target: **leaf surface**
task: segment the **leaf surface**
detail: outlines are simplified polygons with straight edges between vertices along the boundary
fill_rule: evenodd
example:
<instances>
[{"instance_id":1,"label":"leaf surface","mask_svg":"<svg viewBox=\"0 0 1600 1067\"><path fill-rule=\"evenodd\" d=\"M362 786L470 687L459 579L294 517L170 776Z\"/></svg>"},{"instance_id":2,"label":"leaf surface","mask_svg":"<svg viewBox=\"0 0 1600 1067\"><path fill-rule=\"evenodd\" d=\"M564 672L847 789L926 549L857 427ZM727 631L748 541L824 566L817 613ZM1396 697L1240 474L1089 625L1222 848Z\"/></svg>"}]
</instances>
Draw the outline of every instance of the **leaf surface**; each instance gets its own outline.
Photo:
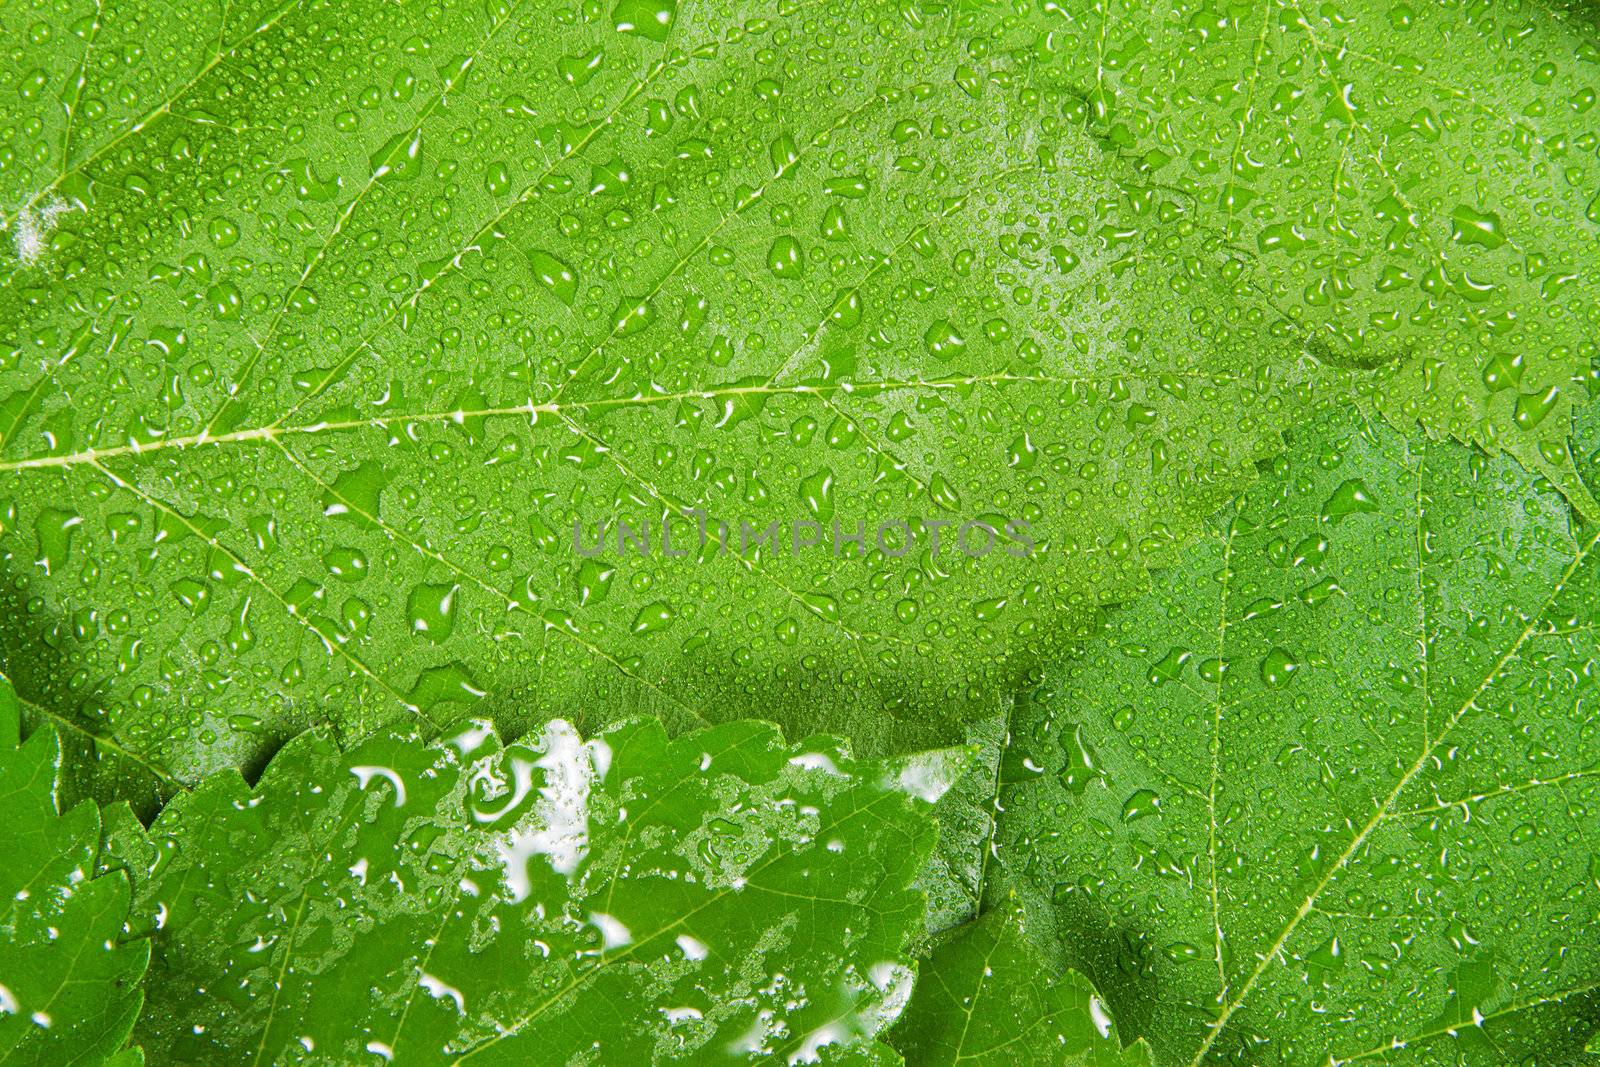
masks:
<instances>
[{"instance_id":1,"label":"leaf surface","mask_svg":"<svg viewBox=\"0 0 1600 1067\"><path fill-rule=\"evenodd\" d=\"M1190 212L1172 213L1039 90L1034 26L985 5L717 2L603 5L291 3L188 5L161 30L183 40L158 72L134 53L121 11L80 4L37 29L80 60L46 72L39 96L6 97L3 129L33 131L11 172L39 243L0 283L0 540L15 617L9 655L26 693L99 739L110 790L172 788L118 749L183 782L258 759L290 733L326 718L354 738L400 716L443 721L481 700L513 730L577 708L656 712L681 729L758 710L792 732L847 732L864 751L960 743L964 721L1085 624L1096 603L1129 595L1281 446L1280 430L1350 383L1244 301L1247 261Z\"/></svg>"},{"instance_id":2,"label":"leaf surface","mask_svg":"<svg viewBox=\"0 0 1600 1067\"><path fill-rule=\"evenodd\" d=\"M1201 544L1147 596L1111 616L1100 637L1017 709L1002 778L1000 860L1130 1031L1149 1037L1159 1063L1434 1063L1563 1062L1595 1027L1599 973L1594 807L1600 790L1593 679L1599 594L1594 527L1572 527L1567 506L1541 478L1462 446L1407 437L1357 416L1339 416L1300 433L1290 454L1230 512L1221 535Z\"/></svg>"},{"instance_id":3,"label":"leaf surface","mask_svg":"<svg viewBox=\"0 0 1600 1067\"><path fill-rule=\"evenodd\" d=\"M947 790L937 798L933 814L938 826L937 844L917 883L927 895L926 933L934 937L977 918L988 878L995 824L994 815L998 769L1012 704L1008 698L992 715L972 722L968 729L967 747L971 757Z\"/></svg>"},{"instance_id":4,"label":"leaf surface","mask_svg":"<svg viewBox=\"0 0 1600 1067\"><path fill-rule=\"evenodd\" d=\"M1596 161L1593 111L1600 88L1600 31L1591 6L1541 3L1481 4L1250 2L1127 3L1120 0L1053 0L1036 6L1061 88L1077 98L1089 128L1148 179L1195 197L1195 212L1260 262L1251 282L1259 299L1306 333L1314 350L1331 361L1382 367L1368 403L1403 428L1419 418L1430 433L1507 451L1553 480L1583 509L1594 503L1575 476L1565 442L1571 413L1585 398L1570 379L1588 369L1600 320L1595 248L1600 231L1600 164Z\"/></svg>"},{"instance_id":5,"label":"leaf surface","mask_svg":"<svg viewBox=\"0 0 1600 1067\"><path fill-rule=\"evenodd\" d=\"M151 954L148 941L123 941L130 900L128 881L122 873L101 874L97 869L100 844L100 814L92 803L81 803L63 816L57 802L62 749L55 730L46 725L20 741L21 705L9 681L0 676L0 812L5 812L0 847L6 861L0 869L0 1034L0 1065L40 1065L122 1063L130 1060L115 1057L127 1040L143 1000L139 984Z\"/></svg>"},{"instance_id":6,"label":"leaf surface","mask_svg":"<svg viewBox=\"0 0 1600 1067\"><path fill-rule=\"evenodd\" d=\"M1074 971L1054 975L1022 932L1023 908L1014 900L988 911L965 927L921 965L913 998L890 1036L910 1067L972 1065L1054 1065L1058 1067L1149 1067L1149 1049L1140 1042L1124 1050L1105 1007L1088 983Z\"/></svg>"},{"instance_id":7,"label":"leaf surface","mask_svg":"<svg viewBox=\"0 0 1600 1067\"><path fill-rule=\"evenodd\" d=\"M174 799L153 824L148 842L124 842L142 916L159 928L139 1039L158 1062L464 1063L673 1062L890 1062L872 1037L903 1008L912 978L903 950L922 920L923 900L910 884L933 841L925 805L906 794L887 765L856 761L824 738L789 746L769 724L733 723L668 739L658 721L627 722L585 742L565 721L552 721L536 741L502 746L486 723L476 720L441 742L386 731L343 753L313 734L295 740L273 760L255 789L227 772Z\"/></svg>"}]
</instances>

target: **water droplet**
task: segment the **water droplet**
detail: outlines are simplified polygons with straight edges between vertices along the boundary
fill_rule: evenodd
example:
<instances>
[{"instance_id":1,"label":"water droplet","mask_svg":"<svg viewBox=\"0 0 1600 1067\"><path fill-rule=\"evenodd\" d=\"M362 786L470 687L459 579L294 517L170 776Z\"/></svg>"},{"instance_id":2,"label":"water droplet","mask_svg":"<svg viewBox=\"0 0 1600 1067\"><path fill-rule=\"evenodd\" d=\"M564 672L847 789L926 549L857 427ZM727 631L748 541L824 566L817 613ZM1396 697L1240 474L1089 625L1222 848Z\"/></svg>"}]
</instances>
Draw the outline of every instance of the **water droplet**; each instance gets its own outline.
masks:
<instances>
[{"instance_id":1,"label":"water droplet","mask_svg":"<svg viewBox=\"0 0 1600 1067\"><path fill-rule=\"evenodd\" d=\"M568 84L574 87L581 87L588 83L603 65L604 53L601 48L597 47L581 55L564 56L557 61L557 71Z\"/></svg>"},{"instance_id":2,"label":"water droplet","mask_svg":"<svg viewBox=\"0 0 1600 1067\"><path fill-rule=\"evenodd\" d=\"M54 508L44 508L37 517L34 526L38 545L39 555L36 561L47 575L59 575L68 560L75 529L83 523L82 517L71 512Z\"/></svg>"},{"instance_id":3,"label":"water droplet","mask_svg":"<svg viewBox=\"0 0 1600 1067\"><path fill-rule=\"evenodd\" d=\"M213 218L210 222L208 228L209 235L214 244L219 248L226 248L236 243L240 235L238 227L232 220L219 216Z\"/></svg>"},{"instance_id":4,"label":"water droplet","mask_svg":"<svg viewBox=\"0 0 1600 1067\"><path fill-rule=\"evenodd\" d=\"M1074 724L1065 741L1066 764L1060 775L1061 782L1068 791L1076 795L1082 795L1090 783L1104 776L1094 752L1085 739L1081 724Z\"/></svg>"},{"instance_id":5,"label":"water droplet","mask_svg":"<svg viewBox=\"0 0 1600 1067\"><path fill-rule=\"evenodd\" d=\"M1336 935L1327 939L1318 947L1306 955L1304 960L1309 977L1319 985L1325 987L1332 982L1337 972L1343 969L1345 958L1339 939Z\"/></svg>"},{"instance_id":6,"label":"water droplet","mask_svg":"<svg viewBox=\"0 0 1600 1067\"><path fill-rule=\"evenodd\" d=\"M823 237L829 240L846 240L849 236L849 227L844 211L840 205L832 204L825 210L822 220L820 230Z\"/></svg>"},{"instance_id":7,"label":"water droplet","mask_svg":"<svg viewBox=\"0 0 1600 1067\"><path fill-rule=\"evenodd\" d=\"M632 633L637 634L645 634L661 632L669 628L675 620L676 614L666 602L658 601L642 607L636 615L632 625Z\"/></svg>"},{"instance_id":8,"label":"water droplet","mask_svg":"<svg viewBox=\"0 0 1600 1067\"><path fill-rule=\"evenodd\" d=\"M624 299L618 305L612 316L613 330L618 338L628 337L643 331L654 321L656 314L653 304L649 299L628 300Z\"/></svg>"},{"instance_id":9,"label":"water droplet","mask_svg":"<svg viewBox=\"0 0 1600 1067\"><path fill-rule=\"evenodd\" d=\"M799 483L800 498L819 521L826 522L832 518L834 513L834 501L833 494L834 476L833 471L825 468L803 479Z\"/></svg>"},{"instance_id":10,"label":"water droplet","mask_svg":"<svg viewBox=\"0 0 1600 1067\"><path fill-rule=\"evenodd\" d=\"M1365 484L1360 479L1349 479L1342 483L1324 503L1321 513L1321 521L1337 524L1351 515L1358 513L1375 513L1378 508Z\"/></svg>"},{"instance_id":11,"label":"water droplet","mask_svg":"<svg viewBox=\"0 0 1600 1067\"><path fill-rule=\"evenodd\" d=\"M786 279L796 279L803 276L805 267L803 251L797 240L791 235L782 235L775 239L769 251L767 261L768 268L774 276Z\"/></svg>"},{"instance_id":12,"label":"water droplet","mask_svg":"<svg viewBox=\"0 0 1600 1067\"><path fill-rule=\"evenodd\" d=\"M393 136L369 158L369 165L376 177L409 180L416 177L421 171L422 136L420 129L416 131L403 131Z\"/></svg>"},{"instance_id":13,"label":"water droplet","mask_svg":"<svg viewBox=\"0 0 1600 1067\"><path fill-rule=\"evenodd\" d=\"M675 17L677 0L619 0L612 12L612 21L617 30L624 33L634 33L658 43L665 42Z\"/></svg>"},{"instance_id":14,"label":"water droplet","mask_svg":"<svg viewBox=\"0 0 1600 1067\"><path fill-rule=\"evenodd\" d=\"M1308 606L1315 607L1337 595L1341 595L1343 591L1334 578L1329 575L1301 591L1299 597Z\"/></svg>"},{"instance_id":15,"label":"water droplet","mask_svg":"<svg viewBox=\"0 0 1600 1067\"><path fill-rule=\"evenodd\" d=\"M1500 217L1493 212L1479 211L1467 205L1456 205L1451 214L1451 239L1457 242L1473 244L1492 249L1503 245L1506 241Z\"/></svg>"},{"instance_id":16,"label":"water droplet","mask_svg":"<svg viewBox=\"0 0 1600 1067\"><path fill-rule=\"evenodd\" d=\"M937 357L952 358L964 348L966 343L964 338L955 325L947 319L942 318L934 321L927 328L923 337L924 344L929 353Z\"/></svg>"},{"instance_id":17,"label":"water droplet","mask_svg":"<svg viewBox=\"0 0 1600 1067\"><path fill-rule=\"evenodd\" d=\"M598 604L604 601L608 596L616 571L615 567L591 559L585 561L579 568L577 578L580 607Z\"/></svg>"},{"instance_id":18,"label":"water droplet","mask_svg":"<svg viewBox=\"0 0 1600 1067\"><path fill-rule=\"evenodd\" d=\"M1149 683L1154 686L1177 680L1181 675L1184 667L1193 654L1188 650L1174 646L1162 659L1151 665L1148 677Z\"/></svg>"},{"instance_id":19,"label":"water droplet","mask_svg":"<svg viewBox=\"0 0 1600 1067\"><path fill-rule=\"evenodd\" d=\"M1260 675L1264 683L1273 688L1281 688L1289 684L1294 674L1300 668L1300 664L1292 655L1282 648L1273 647L1263 659L1260 666Z\"/></svg>"},{"instance_id":20,"label":"water droplet","mask_svg":"<svg viewBox=\"0 0 1600 1067\"><path fill-rule=\"evenodd\" d=\"M805 607L829 622L837 622L840 617L838 601L833 597L827 594L813 592L804 594L800 598Z\"/></svg>"},{"instance_id":21,"label":"water droplet","mask_svg":"<svg viewBox=\"0 0 1600 1067\"><path fill-rule=\"evenodd\" d=\"M1519 394L1515 407L1513 418L1516 425L1524 431L1531 431L1540 425L1554 408L1559 397L1559 388L1551 385L1544 393Z\"/></svg>"},{"instance_id":22,"label":"water droplet","mask_svg":"<svg viewBox=\"0 0 1600 1067\"><path fill-rule=\"evenodd\" d=\"M577 291L578 282L575 272L565 263L550 253L537 249L528 252L528 259L538 281L563 303L569 306L573 304Z\"/></svg>"},{"instance_id":23,"label":"water droplet","mask_svg":"<svg viewBox=\"0 0 1600 1067\"><path fill-rule=\"evenodd\" d=\"M947 510L956 511L961 508L961 497L954 487L943 475L935 474L929 481L928 494L935 504Z\"/></svg>"},{"instance_id":24,"label":"water droplet","mask_svg":"<svg viewBox=\"0 0 1600 1067\"><path fill-rule=\"evenodd\" d=\"M454 630L457 604L456 597L460 585L420 584L410 592L407 603L407 614L411 632L424 636L436 643L444 643Z\"/></svg>"},{"instance_id":25,"label":"water droplet","mask_svg":"<svg viewBox=\"0 0 1600 1067\"><path fill-rule=\"evenodd\" d=\"M1123 805L1121 815L1124 822L1131 822L1159 814L1161 799L1153 790L1141 789L1131 795Z\"/></svg>"},{"instance_id":26,"label":"water droplet","mask_svg":"<svg viewBox=\"0 0 1600 1067\"><path fill-rule=\"evenodd\" d=\"M369 460L352 469L339 474L323 497L323 512L326 516L343 518L359 525L371 525L371 520L379 516L382 494L390 478L389 472L377 461Z\"/></svg>"},{"instance_id":27,"label":"water droplet","mask_svg":"<svg viewBox=\"0 0 1600 1067\"><path fill-rule=\"evenodd\" d=\"M473 704L485 694L465 667L457 662L426 669L419 673L417 680L408 694L408 701L426 712L446 703Z\"/></svg>"}]
</instances>

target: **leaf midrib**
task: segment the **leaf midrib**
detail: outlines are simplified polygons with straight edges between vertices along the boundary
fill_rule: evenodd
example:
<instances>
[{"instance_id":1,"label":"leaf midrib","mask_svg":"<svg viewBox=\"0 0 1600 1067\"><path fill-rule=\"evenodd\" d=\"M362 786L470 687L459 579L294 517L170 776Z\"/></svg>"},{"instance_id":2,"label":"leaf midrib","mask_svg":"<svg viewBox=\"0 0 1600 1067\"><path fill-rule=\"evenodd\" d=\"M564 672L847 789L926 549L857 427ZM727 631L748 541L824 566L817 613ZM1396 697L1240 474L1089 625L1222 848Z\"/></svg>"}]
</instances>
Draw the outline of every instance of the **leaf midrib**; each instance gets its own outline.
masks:
<instances>
[{"instance_id":1,"label":"leaf midrib","mask_svg":"<svg viewBox=\"0 0 1600 1067\"><path fill-rule=\"evenodd\" d=\"M448 422L463 423L466 419L515 416L530 419L534 425L542 415L560 416L564 413L657 405L751 395L815 397L823 401L835 395L868 395L906 390L957 390L980 385L1034 384L1076 388L1106 386L1165 374L1183 381L1212 382L1227 379L1224 373L1193 372L1174 374L1164 369L1114 371L1097 375L1069 376L999 372L987 375L963 375L941 378L889 379L772 385L723 386L706 389L560 402L528 402L514 405L451 409L318 422L286 426L271 424L214 435L203 433L55 454L34 455L18 460L0 461L0 473L35 469L71 467L117 457L141 457L167 451L266 441L292 436L386 428L413 423Z\"/></svg>"}]
</instances>

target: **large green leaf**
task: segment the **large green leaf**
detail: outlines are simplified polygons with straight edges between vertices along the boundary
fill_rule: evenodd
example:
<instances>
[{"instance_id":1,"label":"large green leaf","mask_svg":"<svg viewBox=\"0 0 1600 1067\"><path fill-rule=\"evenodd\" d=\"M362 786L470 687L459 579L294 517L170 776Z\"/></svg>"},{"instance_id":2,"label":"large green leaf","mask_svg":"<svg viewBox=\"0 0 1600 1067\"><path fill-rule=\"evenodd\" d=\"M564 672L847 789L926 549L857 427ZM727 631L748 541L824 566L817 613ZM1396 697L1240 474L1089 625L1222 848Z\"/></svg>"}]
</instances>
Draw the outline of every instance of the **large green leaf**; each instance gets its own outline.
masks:
<instances>
[{"instance_id":1,"label":"large green leaf","mask_svg":"<svg viewBox=\"0 0 1600 1067\"><path fill-rule=\"evenodd\" d=\"M1124 1050L1106 1008L1086 981L1077 973L1053 974L1022 932L1023 910L1014 900L972 921L920 966L915 993L890 1037L910 1067L1049 1065L1053 1067L1150 1067L1150 1052L1141 1041Z\"/></svg>"},{"instance_id":2,"label":"large green leaf","mask_svg":"<svg viewBox=\"0 0 1600 1067\"><path fill-rule=\"evenodd\" d=\"M1595 527L1571 528L1567 506L1544 482L1511 463L1453 443L1429 443L1350 416L1298 433L1290 455L1230 513L1221 536L1202 543L1147 596L1115 614L1089 648L1017 709L1003 774L1000 858L1129 1031L1148 1036L1162 1064L1363 1062L1461 1064L1569 1062L1600 1017L1600 823L1600 720L1596 716L1600 584Z\"/></svg>"},{"instance_id":3,"label":"large green leaf","mask_svg":"<svg viewBox=\"0 0 1600 1067\"><path fill-rule=\"evenodd\" d=\"M1334 374L1249 303L1246 263L1190 213L1168 211L1037 87L1033 24L977 4L720 1L700 4L220 3L133 13L82 1L46 12L7 7L7 40L47 39L53 66L0 101L14 232L30 242L0 291L0 511L13 671L38 702L183 781L255 758L293 730L327 718L358 736L399 715L446 719L480 698L511 729L583 707L604 718L643 707L682 727L757 710L796 731L847 731L864 749L960 742L964 718L1082 626L1096 602L1126 596L1244 482ZM698 550L696 505L712 515L706 552L669 558L659 524ZM616 547L621 519L653 528L649 557ZM950 521L901 554L898 521ZM1031 523L994 543L976 526L959 550L963 522ZM588 545L604 522L613 544L593 560L574 551L574 523ZM776 520L782 544L746 550L743 522L759 537ZM148 787L148 770L112 760Z\"/></svg>"},{"instance_id":4,"label":"large green leaf","mask_svg":"<svg viewBox=\"0 0 1600 1067\"><path fill-rule=\"evenodd\" d=\"M1310 336L1313 349L1336 361L1384 367L1370 404L1402 426L1419 417L1431 433L1503 448L1555 481L1582 506L1594 507L1566 457L1567 416L1584 397L1568 380L1588 367L1600 327L1600 178L1594 108L1600 97L1600 27L1592 5L1544 3L1257 0L1032 0L1047 35L1040 46L1063 89L1079 100L1088 126L1150 179L1195 197L1195 212L1260 261L1252 280L1260 299Z\"/></svg>"},{"instance_id":5,"label":"large green leaf","mask_svg":"<svg viewBox=\"0 0 1600 1067\"><path fill-rule=\"evenodd\" d=\"M858 761L824 738L789 746L769 724L733 723L669 738L655 720L622 724L586 742L564 720L550 722L536 742L501 746L486 722L475 720L444 740L426 744L414 733L383 732L343 754L315 734L296 739L275 757L254 789L228 771L173 799L153 825L149 842L125 839L118 846L135 875L136 907L158 931L139 1037L156 1062L471 1063L875 1062L892 1054L872 1046L872 1036L901 1011L912 980L904 947L922 923L923 899L910 885L933 840L926 804L905 792L905 767Z\"/></svg>"},{"instance_id":6,"label":"large green leaf","mask_svg":"<svg viewBox=\"0 0 1600 1067\"><path fill-rule=\"evenodd\" d=\"M21 706L8 680L0 677L0 851L0 1014L0 1064L53 1067L107 1063L125 1044L141 1006L140 979L151 956L148 941L123 942L130 898L125 875L99 873L100 822L98 809L87 801L60 815L57 800L62 749L53 727L36 729L25 742L20 740Z\"/></svg>"}]
</instances>

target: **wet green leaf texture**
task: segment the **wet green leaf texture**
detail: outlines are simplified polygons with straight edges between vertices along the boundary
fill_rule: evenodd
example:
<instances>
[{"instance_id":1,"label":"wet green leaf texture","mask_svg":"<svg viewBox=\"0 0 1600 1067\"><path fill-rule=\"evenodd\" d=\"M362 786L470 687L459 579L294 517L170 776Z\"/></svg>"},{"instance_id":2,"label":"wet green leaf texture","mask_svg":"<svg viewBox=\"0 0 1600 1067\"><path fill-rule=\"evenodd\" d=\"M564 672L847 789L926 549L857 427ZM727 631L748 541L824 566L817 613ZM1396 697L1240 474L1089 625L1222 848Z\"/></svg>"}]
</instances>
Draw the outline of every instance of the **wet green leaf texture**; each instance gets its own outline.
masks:
<instances>
[{"instance_id":1,"label":"wet green leaf texture","mask_svg":"<svg viewBox=\"0 0 1600 1067\"><path fill-rule=\"evenodd\" d=\"M938 799L933 813L939 829L935 849L917 883L927 896L926 932L935 936L975 919L983 900L994 835L994 804L997 793L997 774L1012 703L1008 698L993 715L973 721L968 728L968 762Z\"/></svg>"},{"instance_id":2,"label":"wet green leaf texture","mask_svg":"<svg viewBox=\"0 0 1600 1067\"><path fill-rule=\"evenodd\" d=\"M183 781L256 758L278 739L325 716L358 737L399 715L447 720L481 698L513 728L580 708L659 711L677 728L757 710L792 729L848 732L865 751L961 742L963 718L1084 624L1096 603L1125 596L1243 484L1335 377L1242 300L1248 264L1188 217L1171 218L1031 85L1033 27L972 6L749 2L650 7L471 4L290 5L184 14L188 78L159 82L83 22L8 11L89 57L64 177L31 196L33 208L75 188L84 208L31 223L43 247L1 282L0 525L19 685L59 713ZM727 551L700 553L695 519L675 518L669 558L659 522L697 505L728 525ZM963 522L1030 522L1033 557L1019 538L960 537ZM54 168L21 145L6 180L40 187ZM621 521L652 528L649 558L617 547ZM902 554L895 521L950 521ZM574 522L589 546L603 522L610 546L592 560L573 551ZM794 551L794 522L816 522L826 544ZM7 97L18 132L48 103ZM143 107L109 106L132 80ZM745 548L756 541L778 520L780 547ZM115 760L148 787L150 771Z\"/></svg>"},{"instance_id":3,"label":"wet green leaf texture","mask_svg":"<svg viewBox=\"0 0 1600 1067\"><path fill-rule=\"evenodd\" d=\"M1600 177L1594 107L1600 95L1600 36L1591 7L1564 13L1545 3L1409 3L1386 0L1130 3L1119 0L1049 0L1036 15L1052 32L1042 46L1090 127L1147 177L1195 196L1197 212L1259 258L1258 295L1312 337L1313 349L1337 361L1386 366L1371 404L1402 427L1417 417L1432 434L1501 447L1550 477L1587 508L1593 506L1572 474L1565 446L1569 412L1583 399L1568 380L1588 367L1600 327L1596 241L1600 234Z\"/></svg>"},{"instance_id":4,"label":"wet green leaf texture","mask_svg":"<svg viewBox=\"0 0 1600 1067\"><path fill-rule=\"evenodd\" d=\"M313 733L297 738L275 758L254 790L229 771L172 800L152 826L150 842L122 846L135 875L136 909L159 930L139 1037L156 1062L464 1063L879 1062L871 1038L904 1007L912 983L903 947L921 924L924 900L909 886L933 841L927 805L905 793L895 767L856 761L831 741L787 745L770 724L733 723L672 738L653 720L624 724L586 741L565 721L552 721L535 741L502 747L488 724L478 719L442 741L424 744L415 733L384 732L343 754Z\"/></svg>"},{"instance_id":5,"label":"wet green leaf texture","mask_svg":"<svg viewBox=\"0 0 1600 1067\"><path fill-rule=\"evenodd\" d=\"M1150 1067L1150 1050L1141 1040L1124 1050L1107 1009L1087 982L1074 971L1054 974L1021 930L1024 917L1021 905L1011 900L982 914L920 966L914 996L890 1037L909 1067L953 1067L958 1064L992 1067L1015 1065L1062 1067Z\"/></svg>"},{"instance_id":6,"label":"wet green leaf texture","mask_svg":"<svg viewBox=\"0 0 1600 1067\"><path fill-rule=\"evenodd\" d=\"M1596 803L1600 803L1600 726L1595 717L1596 607L1600 602L1594 527L1570 528L1568 507L1545 483L1511 463L1453 443L1408 439L1379 424L1343 416L1296 435L1291 455L1240 502L1223 535L1202 544L1150 594L1116 614L1090 648L1018 709L1002 778L1001 866L1027 888L1125 1029L1149 1037L1160 1063L1457 1063L1567 1062L1600 1016Z\"/></svg>"},{"instance_id":7,"label":"wet green leaf texture","mask_svg":"<svg viewBox=\"0 0 1600 1067\"><path fill-rule=\"evenodd\" d=\"M151 956L148 941L122 943L130 900L128 880L122 873L99 874L100 821L93 803L82 803L63 816L58 810L57 795L62 749L54 729L46 725L20 743L21 708L9 681L0 676L0 837L0 975L0 1065L100 1064L108 1062L127 1041L142 1000L139 983Z\"/></svg>"}]
</instances>

